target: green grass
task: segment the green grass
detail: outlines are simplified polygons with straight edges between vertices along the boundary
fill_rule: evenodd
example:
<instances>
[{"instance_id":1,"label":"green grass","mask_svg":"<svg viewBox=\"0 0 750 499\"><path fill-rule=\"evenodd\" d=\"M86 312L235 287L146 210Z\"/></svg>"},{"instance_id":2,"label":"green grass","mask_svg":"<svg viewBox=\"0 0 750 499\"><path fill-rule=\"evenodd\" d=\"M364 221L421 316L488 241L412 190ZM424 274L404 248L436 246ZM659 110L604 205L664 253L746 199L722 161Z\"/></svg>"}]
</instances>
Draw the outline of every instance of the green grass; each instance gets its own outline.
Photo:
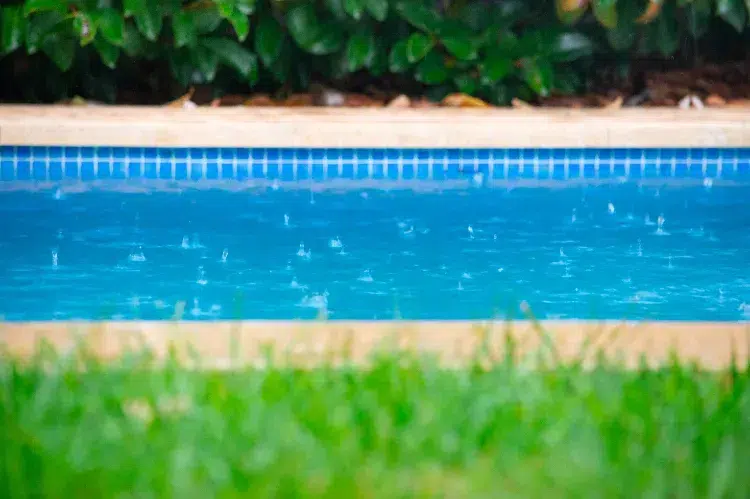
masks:
<instances>
[{"instance_id":1,"label":"green grass","mask_svg":"<svg viewBox=\"0 0 750 499\"><path fill-rule=\"evenodd\" d=\"M61 357L47 353L28 363L0 356L0 497L175 497L451 497L692 497L701 498L748 497L750 482L750 380L746 366L720 373L703 371L676 361L661 370L627 370L603 363L592 369L577 364L529 370L507 361L450 369L408 354L383 354L367 367L320 367L304 370L284 366L215 371L188 368L173 359L157 365L147 353L128 355L104 365L82 354Z\"/></svg>"}]
</instances>

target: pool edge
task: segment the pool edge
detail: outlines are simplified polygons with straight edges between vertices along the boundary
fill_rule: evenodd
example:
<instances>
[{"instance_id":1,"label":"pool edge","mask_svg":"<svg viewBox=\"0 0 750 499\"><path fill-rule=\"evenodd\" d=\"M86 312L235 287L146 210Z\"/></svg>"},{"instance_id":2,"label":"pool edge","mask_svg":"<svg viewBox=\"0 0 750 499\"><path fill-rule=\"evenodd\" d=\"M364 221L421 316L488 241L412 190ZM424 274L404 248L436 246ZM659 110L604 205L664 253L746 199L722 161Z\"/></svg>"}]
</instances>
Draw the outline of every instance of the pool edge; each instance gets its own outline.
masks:
<instances>
[{"instance_id":1,"label":"pool edge","mask_svg":"<svg viewBox=\"0 0 750 499\"><path fill-rule=\"evenodd\" d=\"M463 148L616 147L750 147L750 112L744 108L685 110L666 108L606 110L535 109L531 110L491 109L289 108L250 108L246 107L181 109L160 107L98 106L51 106L1 105L0 110L0 145L31 146L220 147L365 148Z\"/></svg>"},{"instance_id":2,"label":"pool edge","mask_svg":"<svg viewBox=\"0 0 750 499\"><path fill-rule=\"evenodd\" d=\"M581 360L591 363L599 353L632 369L644 361L651 366L664 365L675 355L682 361L694 362L707 369L719 369L728 366L733 359L741 365L750 360L750 322L717 322L517 321L510 322L468 321L187 321L52 322L0 322L0 349L11 355L27 359L34 354L43 340L58 351L68 351L83 340L94 355L104 359L112 359L129 350L146 345L161 359L170 351L197 353L204 366L225 367L234 363L262 362L269 348L281 359L303 364L346 358L355 363L365 362L373 353L385 347L410 350L435 355L448 364L461 365L473 359L479 348L483 347L488 357L502 358L509 337L515 341L517 357L544 350L563 361Z\"/></svg>"}]
</instances>

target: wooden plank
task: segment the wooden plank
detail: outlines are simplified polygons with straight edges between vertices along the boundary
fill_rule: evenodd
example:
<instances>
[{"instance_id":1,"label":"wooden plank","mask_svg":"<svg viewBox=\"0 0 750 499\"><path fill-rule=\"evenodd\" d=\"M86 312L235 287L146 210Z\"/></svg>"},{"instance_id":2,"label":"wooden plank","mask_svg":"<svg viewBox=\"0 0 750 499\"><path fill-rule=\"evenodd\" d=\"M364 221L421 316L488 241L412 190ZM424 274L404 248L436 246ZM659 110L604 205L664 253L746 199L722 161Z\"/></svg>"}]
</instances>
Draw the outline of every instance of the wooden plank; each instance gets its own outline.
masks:
<instances>
[{"instance_id":1,"label":"wooden plank","mask_svg":"<svg viewBox=\"0 0 750 499\"><path fill-rule=\"evenodd\" d=\"M172 348L179 352L193 351L199 354L204 366L225 367L235 362L256 364L265 360L264 349L272 345L277 360L289 360L300 364L349 358L356 363L364 363L375 350L394 347L436 355L449 365L461 365L472 359L481 344L490 357L503 358L508 332L518 345L517 356L524 357L540 351L545 334L560 360L582 359L591 364L599 352L611 359L620 359L626 367L637 367L643 358L651 366L664 365L674 352L684 362L695 362L708 369L726 368L734 356L741 365L747 362L750 349L750 324L735 322L653 322L631 323L576 321L557 321L498 323L455 321L329 321L147 322L127 322L56 322L0 323L0 350L26 359L35 353L42 340L61 351L69 350L77 343L84 340L93 353L105 359L111 359L130 349L137 349L146 345L161 359ZM588 349L583 348L587 341L591 343Z\"/></svg>"},{"instance_id":2,"label":"wooden plank","mask_svg":"<svg viewBox=\"0 0 750 499\"><path fill-rule=\"evenodd\" d=\"M743 109L655 109L577 110L546 109L530 110L493 109L251 108L246 107L181 109L154 107L0 106L0 145L174 147L328 147L459 148L463 147L492 148L525 147L750 147L750 112Z\"/></svg>"}]
</instances>

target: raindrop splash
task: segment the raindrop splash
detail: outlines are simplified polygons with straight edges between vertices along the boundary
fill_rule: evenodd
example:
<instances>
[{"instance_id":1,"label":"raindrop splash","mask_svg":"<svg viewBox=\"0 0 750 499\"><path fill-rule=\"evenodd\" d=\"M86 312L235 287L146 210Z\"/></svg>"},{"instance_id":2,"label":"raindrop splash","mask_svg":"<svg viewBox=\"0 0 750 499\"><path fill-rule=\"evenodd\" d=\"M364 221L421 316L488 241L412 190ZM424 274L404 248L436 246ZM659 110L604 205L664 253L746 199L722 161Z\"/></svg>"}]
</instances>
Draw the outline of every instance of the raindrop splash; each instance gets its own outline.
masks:
<instances>
[{"instance_id":1,"label":"raindrop splash","mask_svg":"<svg viewBox=\"0 0 750 499\"><path fill-rule=\"evenodd\" d=\"M196 283L202 286L205 286L208 282L205 275L205 271L203 267L201 265L198 270L198 278L196 282Z\"/></svg>"},{"instance_id":2,"label":"raindrop splash","mask_svg":"<svg viewBox=\"0 0 750 499\"><path fill-rule=\"evenodd\" d=\"M145 262L146 260L145 254L143 253L142 248L143 247L139 247L139 251L137 252L131 253L129 256L129 260L132 262Z\"/></svg>"}]
</instances>

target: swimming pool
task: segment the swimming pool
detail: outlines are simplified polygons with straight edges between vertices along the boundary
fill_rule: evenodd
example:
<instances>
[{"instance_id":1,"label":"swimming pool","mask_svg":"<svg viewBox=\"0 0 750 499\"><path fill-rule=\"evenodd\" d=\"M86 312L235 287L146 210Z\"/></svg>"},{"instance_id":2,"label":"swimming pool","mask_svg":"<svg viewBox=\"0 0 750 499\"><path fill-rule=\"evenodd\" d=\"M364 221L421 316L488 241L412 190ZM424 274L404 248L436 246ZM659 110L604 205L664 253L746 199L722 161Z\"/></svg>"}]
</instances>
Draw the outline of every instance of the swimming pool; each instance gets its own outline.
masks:
<instances>
[{"instance_id":1,"label":"swimming pool","mask_svg":"<svg viewBox=\"0 0 750 499\"><path fill-rule=\"evenodd\" d=\"M5 321L74 320L161 320L176 317L193 320L327 318L346 320L471 320L522 316L520 304L525 302L539 319L742 321L750 314L750 148L629 149L402 149L57 147L1 146L0 151L0 314Z\"/></svg>"}]
</instances>

